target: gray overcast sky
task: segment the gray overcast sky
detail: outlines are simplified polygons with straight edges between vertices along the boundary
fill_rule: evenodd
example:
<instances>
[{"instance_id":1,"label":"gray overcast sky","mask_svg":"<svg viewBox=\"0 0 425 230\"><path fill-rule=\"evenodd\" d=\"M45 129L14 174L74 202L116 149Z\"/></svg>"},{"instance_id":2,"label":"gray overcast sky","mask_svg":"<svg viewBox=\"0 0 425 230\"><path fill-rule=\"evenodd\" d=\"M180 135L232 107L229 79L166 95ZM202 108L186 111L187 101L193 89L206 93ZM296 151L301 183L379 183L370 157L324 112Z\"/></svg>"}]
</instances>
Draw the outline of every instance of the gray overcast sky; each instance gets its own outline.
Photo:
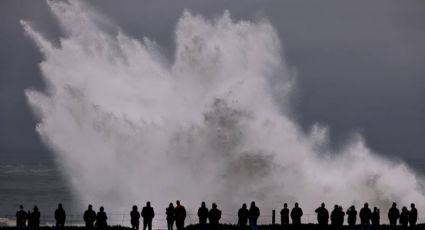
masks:
<instances>
[{"instance_id":1,"label":"gray overcast sky","mask_svg":"<svg viewBox=\"0 0 425 230\"><path fill-rule=\"evenodd\" d=\"M276 28L283 43L288 63L298 71L297 92L293 100L293 108L296 119L306 130L317 121L330 126L333 145L336 147L354 131L361 132L371 148L385 155L410 160L415 167L421 167L425 160L425 1L369 0L344 1L334 0L316 0L278 1L256 0L184 0L180 1L162 0L137 1L133 0L92 0L91 4L129 34L139 39L146 36L159 42L167 53L173 53L174 27L184 9L210 17L217 15L228 9L234 19L255 19L259 15L266 16ZM24 89L31 87L43 87L37 64L42 60L37 49L29 38L25 36L18 20L23 19L34 22L37 28L53 39L57 39L60 33L44 1L5 0L0 2L0 155L36 153L45 156L49 156L34 131L35 123L24 96Z\"/></svg>"}]
</instances>

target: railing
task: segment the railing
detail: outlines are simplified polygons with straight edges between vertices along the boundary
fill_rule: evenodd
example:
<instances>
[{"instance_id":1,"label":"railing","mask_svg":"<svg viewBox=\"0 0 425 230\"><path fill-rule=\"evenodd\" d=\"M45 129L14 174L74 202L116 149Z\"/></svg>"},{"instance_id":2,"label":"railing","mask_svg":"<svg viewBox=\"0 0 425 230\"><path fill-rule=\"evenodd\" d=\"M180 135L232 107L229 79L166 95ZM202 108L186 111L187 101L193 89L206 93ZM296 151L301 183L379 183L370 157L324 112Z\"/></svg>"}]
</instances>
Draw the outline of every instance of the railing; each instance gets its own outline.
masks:
<instances>
[{"instance_id":1,"label":"railing","mask_svg":"<svg viewBox=\"0 0 425 230\"><path fill-rule=\"evenodd\" d=\"M113 226L119 225L122 226L131 227L130 221L130 217L129 213L121 213L114 212L110 213L107 213L108 219L108 225ZM166 214L155 214L152 224L153 229L167 229ZM70 226L84 226L83 215L79 215L67 214L65 225ZM14 226L16 223L16 219L15 215L0 215L0 226ZM226 213L222 213L222 216L219 223L230 224L236 224L238 218L236 214ZM40 220L40 225L45 226L54 226L55 222L54 215L46 215L42 213ZM271 215L273 211L270 211L270 215L266 214L261 214L258 220L258 225L268 224L272 224L273 215ZM302 223L317 223L316 214L314 213L305 213L302 217ZM198 218L197 214L188 213L185 221L185 225L198 224ZM387 213L380 212L380 222L384 224L388 223ZM275 218L276 224L280 224L280 217L279 212L277 209ZM422 222L425 218L425 216L418 216L418 222ZM144 225L142 219L140 221L140 226ZM345 215L344 224L346 224L347 219ZM359 219L357 216L357 223L359 223Z\"/></svg>"}]
</instances>

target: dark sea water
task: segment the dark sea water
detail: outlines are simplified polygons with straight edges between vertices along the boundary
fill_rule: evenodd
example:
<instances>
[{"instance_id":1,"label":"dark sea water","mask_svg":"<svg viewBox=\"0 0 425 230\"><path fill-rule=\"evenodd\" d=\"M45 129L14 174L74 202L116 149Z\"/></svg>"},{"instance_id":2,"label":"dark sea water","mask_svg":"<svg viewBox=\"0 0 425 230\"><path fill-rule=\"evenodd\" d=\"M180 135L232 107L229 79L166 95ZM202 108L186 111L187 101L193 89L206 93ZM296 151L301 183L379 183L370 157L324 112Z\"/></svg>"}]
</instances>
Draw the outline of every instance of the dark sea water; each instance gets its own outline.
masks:
<instances>
[{"instance_id":1,"label":"dark sea water","mask_svg":"<svg viewBox=\"0 0 425 230\"><path fill-rule=\"evenodd\" d=\"M70 192L70 190L61 174L59 169L54 162L51 156L44 156L42 157L38 154L12 154L0 153L0 217L4 217L14 215L18 209L20 204L24 205L25 210L29 210L36 204L42 213L47 214L53 213L56 208L58 203L63 203L66 209L72 212L77 211L73 201L73 197Z\"/></svg>"}]
</instances>

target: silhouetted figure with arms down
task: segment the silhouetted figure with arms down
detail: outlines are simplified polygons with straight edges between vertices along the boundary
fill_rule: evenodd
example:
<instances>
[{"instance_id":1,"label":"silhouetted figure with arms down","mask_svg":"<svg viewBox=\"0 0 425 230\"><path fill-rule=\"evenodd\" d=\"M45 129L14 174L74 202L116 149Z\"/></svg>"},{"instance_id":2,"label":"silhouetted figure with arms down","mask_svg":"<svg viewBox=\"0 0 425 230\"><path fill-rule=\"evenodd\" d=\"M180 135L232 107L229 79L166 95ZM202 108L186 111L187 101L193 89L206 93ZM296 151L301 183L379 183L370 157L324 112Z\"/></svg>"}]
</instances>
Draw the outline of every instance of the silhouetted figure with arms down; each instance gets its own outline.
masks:
<instances>
[{"instance_id":1,"label":"silhouetted figure with arms down","mask_svg":"<svg viewBox=\"0 0 425 230\"><path fill-rule=\"evenodd\" d=\"M176 226L177 230L183 230L184 228L184 224L186 216L186 211L185 207L181 205L179 200L177 200L176 203L175 212L175 216Z\"/></svg>"},{"instance_id":2,"label":"silhouetted figure with arms down","mask_svg":"<svg viewBox=\"0 0 425 230\"><path fill-rule=\"evenodd\" d=\"M339 226L339 211L340 213L339 207L338 205L334 205L334 208L331 213L331 225L335 228Z\"/></svg>"},{"instance_id":3,"label":"silhouetted figure with arms down","mask_svg":"<svg viewBox=\"0 0 425 230\"><path fill-rule=\"evenodd\" d=\"M328 225L329 217L329 213L327 209L325 207L325 203L322 203L320 207L315 210L315 211L317 214L317 219L319 226L323 227Z\"/></svg>"},{"instance_id":4,"label":"silhouetted figure with arms down","mask_svg":"<svg viewBox=\"0 0 425 230\"><path fill-rule=\"evenodd\" d=\"M341 227L343 226L345 213L343 210L342 206L339 206L337 218L338 218L338 226Z\"/></svg>"},{"instance_id":5,"label":"silhouetted figure with arms down","mask_svg":"<svg viewBox=\"0 0 425 230\"><path fill-rule=\"evenodd\" d=\"M140 221L140 217L141 217L139 213L138 208L135 204L132 208L132 211L130 212L131 222L132 229L136 229L137 230L139 229Z\"/></svg>"},{"instance_id":6,"label":"silhouetted figure with arms down","mask_svg":"<svg viewBox=\"0 0 425 230\"><path fill-rule=\"evenodd\" d=\"M281 220L281 225L289 225L289 211L287 203L284 203L283 208L283 210L282 208L280 212Z\"/></svg>"},{"instance_id":7,"label":"silhouetted figure with arms down","mask_svg":"<svg viewBox=\"0 0 425 230\"><path fill-rule=\"evenodd\" d=\"M411 209L409 213L409 223L411 227L415 227L416 225L417 220L418 216L418 213L414 203L411 204Z\"/></svg>"},{"instance_id":8,"label":"silhouetted figure with arms down","mask_svg":"<svg viewBox=\"0 0 425 230\"><path fill-rule=\"evenodd\" d=\"M203 202L202 201L201 206L198 210L197 214L199 219L199 225L203 227L205 227L206 226L209 213L209 211L207 207L206 206L205 202Z\"/></svg>"},{"instance_id":9,"label":"silhouetted figure with arms down","mask_svg":"<svg viewBox=\"0 0 425 230\"><path fill-rule=\"evenodd\" d=\"M169 230L173 230L173 228L175 217L175 209L173 205L173 203L170 203L168 208L166 208L166 212L167 228Z\"/></svg>"},{"instance_id":10,"label":"silhouetted figure with arms down","mask_svg":"<svg viewBox=\"0 0 425 230\"><path fill-rule=\"evenodd\" d=\"M380 225L380 210L376 207L374 207L371 217L372 227L373 225L374 229L377 229Z\"/></svg>"},{"instance_id":11,"label":"silhouetted figure with arms down","mask_svg":"<svg viewBox=\"0 0 425 230\"><path fill-rule=\"evenodd\" d=\"M246 225L247 227L247 224L249 216L249 212L247 208L247 205L244 203L240 209L238 211L238 226L242 227L243 229Z\"/></svg>"},{"instance_id":12,"label":"silhouetted figure with arms down","mask_svg":"<svg viewBox=\"0 0 425 230\"><path fill-rule=\"evenodd\" d=\"M354 205L352 206L348 209L346 213L348 216L347 220L348 224L350 227L354 227L356 224L357 216L357 212Z\"/></svg>"},{"instance_id":13,"label":"silhouetted figure with arms down","mask_svg":"<svg viewBox=\"0 0 425 230\"><path fill-rule=\"evenodd\" d=\"M19 228L24 228L26 226L27 218L27 213L24 211L23 206L24 205L20 205L20 210L16 212L16 226Z\"/></svg>"},{"instance_id":14,"label":"silhouetted figure with arms down","mask_svg":"<svg viewBox=\"0 0 425 230\"><path fill-rule=\"evenodd\" d=\"M406 229L408 225L409 216L409 212L407 208L404 206L402 209L401 214L400 212L400 217L399 221L401 225L404 229Z\"/></svg>"},{"instance_id":15,"label":"silhouetted figure with arms down","mask_svg":"<svg viewBox=\"0 0 425 230\"><path fill-rule=\"evenodd\" d=\"M66 213L64 209L63 208L62 204L58 204L58 208L56 209L54 214L56 222L56 227L61 228L63 228L65 224L66 217Z\"/></svg>"},{"instance_id":16,"label":"silhouetted figure with arms down","mask_svg":"<svg viewBox=\"0 0 425 230\"><path fill-rule=\"evenodd\" d=\"M37 206L34 206L33 208L33 212L28 212L28 227L32 228L33 229L39 228L40 224L40 217L41 215Z\"/></svg>"},{"instance_id":17,"label":"silhouetted figure with arms down","mask_svg":"<svg viewBox=\"0 0 425 230\"><path fill-rule=\"evenodd\" d=\"M101 206L98 213L97 212L96 219L96 227L100 229L106 229L108 227L107 223L107 219L108 219L103 206Z\"/></svg>"},{"instance_id":18,"label":"silhouetted figure with arms down","mask_svg":"<svg viewBox=\"0 0 425 230\"><path fill-rule=\"evenodd\" d=\"M389 219L390 226L395 226L397 225L397 221L400 216L400 213L397 207L397 205L395 202L391 205L393 206L389 209L388 215L388 219Z\"/></svg>"},{"instance_id":19,"label":"silhouetted figure with arms down","mask_svg":"<svg viewBox=\"0 0 425 230\"><path fill-rule=\"evenodd\" d=\"M368 208L368 203L365 203L363 208L361 209L359 214L361 223L362 229L369 229L370 225L370 221L372 212L371 211L369 207Z\"/></svg>"},{"instance_id":20,"label":"silhouetted figure with arms down","mask_svg":"<svg viewBox=\"0 0 425 230\"><path fill-rule=\"evenodd\" d=\"M250 208L248 213L249 223L251 230L257 230L257 221L260 215L260 211L259 209L256 205L254 201L252 201L251 204Z\"/></svg>"},{"instance_id":21,"label":"silhouetted figure with arms down","mask_svg":"<svg viewBox=\"0 0 425 230\"><path fill-rule=\"evenodd\" d=\"M143 218L143 230L146 230L146 227L148 227L148 230L152 230L152 221L155 215L154 210L151 206L150 202L148 200L145 207L143 207L141 215Z\"/></svg>"},{"instance_id":22,"label":"silhouetted figure with arms down","mask_svg":"<svg viewBox=\"0 0 425 230\"><path fill-rule=\"evenodd\" d=\"M221 214L222 214L221 210L217 209L217 205L214 203L213 202L211 210L209 211L208 216L209 222L212 228L213 229L217 229L219 225L219 222L221 218Z\"/></svg>"},{"instance_id":23,"label":"silhouetted figure with arms down","mask_svg":"<svg viewBox=\"0 0 425 230\"><path fill-rule=\"evenodd\" d=\"M300 208L298 203L295 203L294 207L291 211L291 215L292 223L293 225L297 226L301 225L301 217L303 216L303 212L301 208Z\"/></svg>"},{"instance_id":24,"label":"silhouetted figure with arms down","mask_svg":"<svg viewBox=\"0 0 425 230\"><path fill-rule=\"evenodd\" d=\"M92 209L92 205L88 205L88 209L84 212L83 218L85 223L86 228L93 228L96 220L96 212Z\"/></svg>"}]
</instances>

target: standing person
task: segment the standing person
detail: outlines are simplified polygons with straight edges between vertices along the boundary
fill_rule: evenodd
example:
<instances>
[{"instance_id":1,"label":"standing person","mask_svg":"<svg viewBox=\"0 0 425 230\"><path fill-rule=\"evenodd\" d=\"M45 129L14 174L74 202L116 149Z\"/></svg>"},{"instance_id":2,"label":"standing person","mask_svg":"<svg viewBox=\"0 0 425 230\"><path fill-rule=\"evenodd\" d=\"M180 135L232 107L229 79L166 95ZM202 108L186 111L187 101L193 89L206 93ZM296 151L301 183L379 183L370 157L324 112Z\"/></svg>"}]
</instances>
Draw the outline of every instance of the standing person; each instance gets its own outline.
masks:
<instances>
[{"instance_id":1,"label":"standing person","mask_svg":"<svg viewBox=\"0 0 425 230\"><path fill-rule=\"evenodd\" d=\"M257 221L260 215L260 211L258 207L256 205L254 201L252 201L251 204L250 208L248 212L249 223L251 230L257 230Z\"/></svg>"},{"instance_id":2,"label":"standing person","mask_svg":"<svg viewBox=\"0 0 425 230\"><path fill-rule=\"evenodd\" d=\"M345 213L343 210L342 206L339 206L338 211L338 226L341 227L342 227L344 223L344 219Z\"/></svg>"},{"instance_id":3,"label":"standing person","mask_svg":"<svg viewBox=\"0 0 425 230\"><path fill-rule=\"evenodd\" d=\"M133 205L132 210L130 213L132 229L138 230L139 228L140 221L140 217L141 217L139 213L138 208L136 205Z\"/></svg>"},{"instance_id":4,"label":"standing person","mask_svg":"<svg viewBox=\"0 0 425 230\"><path fill-rule=\"evenodd\" d=\"M374 229L377 229L380 225L380 210L376 207L374 207L371 217L372 227L373 225Z\"/></svg>"},{"instance_id":5,"label":"standing person","mask_svg":"<svg viewBox=\"0 0 425 230\"><path fill-rule=\"evenodd\" d=\"M31 212L32 213L28 212L28 227L33 228L35 229L40 227L40 217L41 215L39 210L38 212L38 207L36 206L35 205ZM32 224L29 224L30 223Z\"/></svg>"},{"instance_id":6,"label":"standing person","mask_svg":"<svg viewBox=\"0 0 425 230\"><path fill-rule=\"evenodd\" d=\"M359 214L362 227L362 229L369 229L370 224L371 214L372 214L370 208L368 207L368 203L365 203L363 208L361 209Z\"/></svg>"},{"instance_id":7,"label":"standing person","mask_svg":"<svg viewBox=\"0 0 425 230\"><path fill-rule=\"evenodd\" d=\"M180 204L180 201L178 200L176 201L175 214L175 218L177 230L183 230L184 228L184 224L186 216L186 211L184 206Z\"/></svg>"},{"instance_id":8,"label":"standing person","mask_svg":"<svg viewBox=\"0 0 425 230\"><path fill-rule=\"evenodd\" d=\"M415 227L416 225L418 214L416 207L415 209L415 205L413 202L411 205L411 209L409 213L409 223L411 227Z\"/></svg>"},{"instance_id":9,"label":"standing person","mask_svg":"<svg viewBox=\"0 0 425 230\"><path fill-rule=\"evenodd\" d=\"M301 224L301 217L303 216L303 212L301 208L300 208L298 203L296 202L293 209L291 210L291 214L292 224L296 226L302 225Z\"/></svg>"},{"instance_id":10,"label":"standing person","mask_svg":"<svg viewBox=\"0 0 425 230\"><path fill-rule=\"evenodd\" d=\"M216 204L214 202L212 205L212 209L209 211L208 216L209 222L212 227L212 229L217 229L219 225L219 220L220 222L222 211L218 209Z\"/></svg>"},{"instance_id":11,"label":"standing person","mask_svg":"<svg viewBox=\"0 0 425 230\"><path fill-rule=\"evenodd\" d=\"M334 205L334 208L331 213L331 224L335 229L338 225L339 227L339 207L338 205Z\"/></svg>"},{"instance_id":12,"label":"standing person","mask_svg":"<svg viewBox=\"0 0 425 230\"><path fill-rule=\"evenodd\" d=\"M401 225L404 228L402 229L406 229L408 225L409 215L409 213L406 207L404 206L402 209L400 216L400 217L399 221Z\"/></svg>"},{"instance_id":13,"label":"standing person","mask_svg":"<svg viewBox=\"0 0 425 230\"><path fill-rule=\"evenodd\" d=\"M16 226L19 228L24 228L26 225L27 218L27 214L24 210L23 205L20 205L19 209L20 210L16 212Z\"/></svg>"},{"instance_id":14,"label":"standing person","mask_svg":"<svg viewBox=\"0 0 425 230\"><path fill-rule=\"evenodd\" d=\"M58 207L55 211L54 215L56 222L56 227L61 228L63 228L65 223L66 217L66 213L61 203L60 204L59 202Z\"/></svg>"},{"instance_id":15,"label":"standing person","mask_svg":"<svg viewBox=\"0 0 425 230\"><path fill-rule=\"evenodd\" d=\"M289 210L287 206L288 206L286 202L285 204L284 202L283 209L282 208L280 212L281 218L281 225L289 225Z\"/></svg>"},{"instance_id":16,"label":"standing person","mask_svg":"<svg viewBox=\"0 0 425 230\"><path fill-rule=\"evenodd\" d=\"M199 219L199 225L203 227L207 224L208 214L209 216L209 211L207 207L206 206L205 202L203 202L202 201L201 206L198 210L197 214Z\"/></svg>"},{"instance_id":17,"label":"standing person","mask_svg":"<svg viewBox=\"0 0 425 230\"><path fill-rule=\"evenodd\" d=\"M85 223L86 228L93 228L96 220L96 213L92 208L92 204L88 205L88 209L84 212L83 218Z\"/></svg>"},{"instance_id":18,"label":"standing person","mask_svg":"<svg viewBox=\"0 0 425 230\"><path fill-rule=\"evenodd\" d=\"M173 203L170 203L168 208L166 208L166 212L167 228L169 230L173 230L173 228L175 217L175 209L173 205Z\"/></svg>"},{"instance_id":19,"label":"standing person","mask_svg":"<svg viewBox=\"0 0 425 230\"><path fill-rule=\"evenodd\" d=\"M319 226L321 226L323 227L328 225L329 217L329 213L327 209L325 207L325 203L322 203L320 207L315 210L315 211L317 214L317 219Z\"/></svg>"},{"instance_id":20,"label":"standing person","mask_svg":"<svg viewBox=\"0 0 425 230\"><path fill-rule=\"evenodd\" d=\"M152 221L155 215L154 210L151 206L151 204L148 200L145 207L143 207L141 214L141 215L143 218L143 230L146 230L146 227L148 227L148 230L152 230Z\"/></svg>"},{"instance_id":21,"label":"standing person","mask_svg":"<svg viewBox=\"0 0 425 230\"><path fill-rule=\"evenodd\" d=\"M105 207L101 206L98 213L97 213L96 217L96 221L95 225L100 229L106 229L108 227L107 223L107 219L108 219L107 215L104 210L104 208Z\"/></svg>"},{"instance_id":22,"label":"standing person","mask_svg":"<svg viewBox=\"0 0 425 230\"><path fill-rule=\"evenodd\" d=\"M247 225L248 220L249 216L249 212L247 208L247 205L244 203L240 209L238 211L238 225L242 228L246 227Z\"/></svg>"},{"instance_id":23,"label":"standing person","mask_svg":"<svg viewBox=\"0 0 425 230\"><path fill-rule=\"evenodd\" d=\"M348 209L346 213L348 216L347 220L350 227L354 227L356 225L357 213L357 212L354 205L352 206Z\"/></svg>"},{"instance_id":24,"label":"standing person","mask_svg":"<svg viewBox=\"0 0 425 230\"><path fill-rule=\"evenodd\" d=\"M389 209L388 216L388 217L390 224L390 226L395 226L397 225L397 221L400 216L400 213L397 207L397 205L395 202L391 205L393 206Z\"/></svg>"}]
</instances>

